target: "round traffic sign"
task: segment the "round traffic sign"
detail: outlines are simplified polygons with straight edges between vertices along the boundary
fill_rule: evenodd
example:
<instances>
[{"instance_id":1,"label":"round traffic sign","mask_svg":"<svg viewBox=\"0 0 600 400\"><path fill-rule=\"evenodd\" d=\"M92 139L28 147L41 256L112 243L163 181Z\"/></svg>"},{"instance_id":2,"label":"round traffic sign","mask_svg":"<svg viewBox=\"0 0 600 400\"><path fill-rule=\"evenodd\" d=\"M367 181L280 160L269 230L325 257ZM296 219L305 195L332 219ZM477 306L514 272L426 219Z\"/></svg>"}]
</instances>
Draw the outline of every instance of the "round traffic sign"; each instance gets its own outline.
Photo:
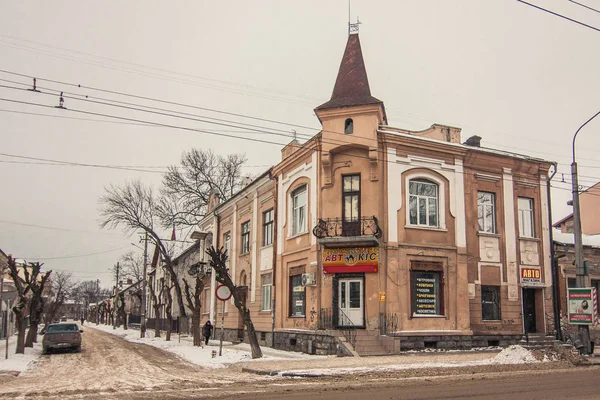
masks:
<instances>
[{"instance_id":1,"label":"round traffic sign","mask_svg":"<svg viewBox=\"0 0 600 400\"><path fill-rule=\"evenodd\" d=\"M222 285L218 285L216 289L215 294L218 299L222 301L226 301L230 299L231 295L231 292L229 288L225 285L221 284Z\"/></svg>"}]
</instances>

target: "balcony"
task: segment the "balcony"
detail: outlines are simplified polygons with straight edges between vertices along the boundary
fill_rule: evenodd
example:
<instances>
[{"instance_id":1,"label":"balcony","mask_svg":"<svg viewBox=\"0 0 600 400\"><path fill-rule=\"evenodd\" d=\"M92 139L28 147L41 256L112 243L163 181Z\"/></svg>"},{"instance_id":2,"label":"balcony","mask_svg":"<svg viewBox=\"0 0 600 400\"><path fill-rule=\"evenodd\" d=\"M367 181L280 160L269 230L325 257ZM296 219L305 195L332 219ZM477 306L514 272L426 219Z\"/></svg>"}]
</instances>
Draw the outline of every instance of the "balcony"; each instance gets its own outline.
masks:
<instances>
[{"instance_id":1,"label":"balcony","mask_svg":"<svg viewBox=\"0 0 600 400\"><path fill-rule=\"evenodd\" d=\"M382 231L378 224L377 218L373 216L348 221L341 218L335 218L319 219L316 225L313 229L313 234L318 238L318 243L328 247L347 247L378 246L382 235Z\"/></svg>"}]
</instances>

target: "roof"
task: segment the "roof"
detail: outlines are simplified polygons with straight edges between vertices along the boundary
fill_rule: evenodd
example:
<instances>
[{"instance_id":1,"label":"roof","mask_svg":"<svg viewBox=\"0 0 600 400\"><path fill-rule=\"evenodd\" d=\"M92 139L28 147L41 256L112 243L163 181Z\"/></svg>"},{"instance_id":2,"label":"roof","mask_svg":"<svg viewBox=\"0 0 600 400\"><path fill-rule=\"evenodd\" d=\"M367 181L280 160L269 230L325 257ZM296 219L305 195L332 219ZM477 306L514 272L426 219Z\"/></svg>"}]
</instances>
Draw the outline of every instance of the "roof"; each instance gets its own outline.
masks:
<instances>
[{"instance_id":1,"label":"roof","mask_svg":"<svg viewBox=\"0 0 600 400\"><path fill-rule=\"evenodd\" d=\"M348 38L347 44L344 52L331 98L329 101L317 107L316 110L371 104L383 104L383 102L371 95L369 84L359 38L359 34L351 34Z\"/></svg>"},{"instance_id":2,"label":"roof","mask_svg":"<svg viewBox=\"0 0 600 400\"><path fill-rule=\"evenodd\" d=\"M572 213L568 215L552 225L554 228L558 228L564 223L573 218L573 213Z\"/></svg>"}]
</instances>

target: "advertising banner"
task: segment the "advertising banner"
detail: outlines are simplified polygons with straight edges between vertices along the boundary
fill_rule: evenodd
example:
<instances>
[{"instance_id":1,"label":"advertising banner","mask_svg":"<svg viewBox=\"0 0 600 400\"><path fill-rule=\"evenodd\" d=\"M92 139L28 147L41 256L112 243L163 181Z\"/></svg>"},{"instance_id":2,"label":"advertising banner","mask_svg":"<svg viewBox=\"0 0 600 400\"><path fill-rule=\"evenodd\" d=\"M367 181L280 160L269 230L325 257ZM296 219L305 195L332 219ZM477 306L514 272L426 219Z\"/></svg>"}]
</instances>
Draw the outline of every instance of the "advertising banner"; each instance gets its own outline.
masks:
<instances>
[{"instance_id":1,"label":"advertising banner","mask_svg":"<svg viewBox=\"0 0 600 400\"><path fill-rule=\"evenodd\" d=\"M324 249L322 254L323 268L325 273L341 273L364 272L377 272L379 259L379 247L360 247L358 248L346 248Z\"/></svg>"},{"instance_id":2,"label":"advertising banner","mask_svg":"<svg viewBox=\"0 0 600 400\"><path fill-rule=\"evenodd\" d=\"M542 284L541 273L541 268L537 267L521 267L521 282L523 286L533 286Z\"/></svg>"},{"instance_id":3,"label":"advertising banner","mask_svg":"<svg viewBox=\"0 0 600 400\"><path fill-rule=\"evenodd\" d=\"M568 299L568 320L570 324L579 325L592 325L597 323L597 315L595 303L596 297L595 288L569 288L567 293Z\"/></svg>"}]
</instances>

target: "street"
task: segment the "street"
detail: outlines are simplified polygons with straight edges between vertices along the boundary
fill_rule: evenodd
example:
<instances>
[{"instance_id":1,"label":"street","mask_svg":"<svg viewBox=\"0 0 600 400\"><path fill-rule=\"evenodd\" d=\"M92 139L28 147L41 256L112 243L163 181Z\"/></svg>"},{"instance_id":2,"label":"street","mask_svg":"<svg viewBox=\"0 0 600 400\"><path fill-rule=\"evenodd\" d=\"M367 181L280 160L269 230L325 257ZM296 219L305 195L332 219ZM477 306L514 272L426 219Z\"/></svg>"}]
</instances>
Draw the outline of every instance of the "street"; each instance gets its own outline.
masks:
<instances>
[{"instance_id":1,"label":"street","mask_svg":"<svg viewBox=\"0 0 600 400\"><path fill-rule=\"evenodd\" d=\"M569 368L565 363L524 364L509 366L494 365L451 368L432 368L424 370L379 371L305 378L258 375L241 371L249 363L242 363L219 369L207 368L192 364L168 352L152 346L129 342L116 335L85 326L82 353L65 352L42 356L37 364L18 376L0 374L0 398L87 399L200 399L205 398L268 399L345 399L456 399L465 397L493 399L531 399L600 398L595 381L600 367ZM263 369L276 365L278 361L265 362ZM371 362L378 358L369 358L364 360ZM325 366L329 363L325 360L319 363ZM298 366L308 362L300 360Z\"/></svg>"}]
</instances>

